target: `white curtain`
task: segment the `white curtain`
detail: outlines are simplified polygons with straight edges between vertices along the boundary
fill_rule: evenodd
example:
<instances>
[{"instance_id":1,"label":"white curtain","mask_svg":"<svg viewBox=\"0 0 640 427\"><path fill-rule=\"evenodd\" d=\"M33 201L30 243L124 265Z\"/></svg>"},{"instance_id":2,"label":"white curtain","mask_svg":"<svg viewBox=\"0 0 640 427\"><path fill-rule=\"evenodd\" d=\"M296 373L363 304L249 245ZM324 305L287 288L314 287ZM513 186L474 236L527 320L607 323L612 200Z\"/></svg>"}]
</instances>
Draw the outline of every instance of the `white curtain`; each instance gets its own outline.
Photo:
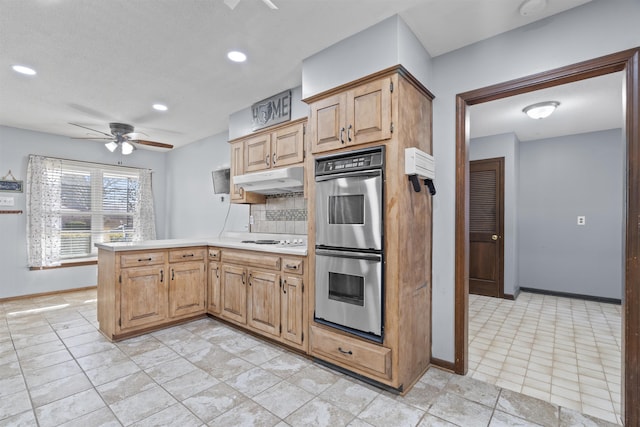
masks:
<instances>
[{"instance_id":1,"label":"white curtain","mask_svg":"<svg viewBox=\"0 0 640 427\"><path fill-rule=\"evenodd\" d=\"M149 170L139 170L139 195L134 213L134 232L133 241L156 240L155 219L152 186L152 172Z\"/></svg>"},{"instance_id":2,"label":"white curtain","mask_svg":"<svg viewBox=\"0 0 640 427\"><path fill-rule=\"evenodd\" d=\"M27 239L28 263L30 267L43 267L60 265L61 219L60 213L61 203L61 160L53 159L30 154L27 172Z\"/></svg>"}]
</instances>

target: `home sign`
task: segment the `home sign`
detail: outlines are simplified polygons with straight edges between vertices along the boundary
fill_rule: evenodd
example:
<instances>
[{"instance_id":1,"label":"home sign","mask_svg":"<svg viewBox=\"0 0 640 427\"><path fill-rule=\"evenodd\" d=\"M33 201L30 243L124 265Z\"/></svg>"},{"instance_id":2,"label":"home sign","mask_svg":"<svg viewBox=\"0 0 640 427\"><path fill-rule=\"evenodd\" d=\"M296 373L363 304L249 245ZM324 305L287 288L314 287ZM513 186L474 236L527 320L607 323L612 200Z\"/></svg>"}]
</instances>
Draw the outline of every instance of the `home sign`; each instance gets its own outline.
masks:
<instances>
[{"instance_id":1,"label":"home sign","mask_svg":"<svg viewBox=\"0 0 640 427\"><path fill-rule=\"evenodd\" d=\"M252 130L254 131L280 123L291 120L291 91L288 90L253 104L251 108L252 112L253 123Z\"/></svg>"}]
</instances>

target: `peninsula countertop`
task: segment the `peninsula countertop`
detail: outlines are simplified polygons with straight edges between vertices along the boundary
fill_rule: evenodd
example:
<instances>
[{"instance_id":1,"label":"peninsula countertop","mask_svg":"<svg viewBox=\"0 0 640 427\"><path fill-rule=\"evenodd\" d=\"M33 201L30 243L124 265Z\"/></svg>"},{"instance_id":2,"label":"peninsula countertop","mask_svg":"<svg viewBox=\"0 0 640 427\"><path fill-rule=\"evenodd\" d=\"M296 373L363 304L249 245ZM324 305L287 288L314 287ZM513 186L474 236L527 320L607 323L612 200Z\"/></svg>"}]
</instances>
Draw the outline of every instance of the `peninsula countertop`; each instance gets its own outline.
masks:
<instances>
[{"instance_id":1,"label":"peninsula countertop","mask_svg":"<svg viewBox=\"0 0 640 427\"><path fill-rule=\"evenodd\" d=\"M95 245L98 249L115 252L160 249L164 249L199 246L210 246L263 252L305 256L308 254L307 247L307 235L249 233L236 233L228 232L216 237L169 239L153 240L134 242L126 242L96 243ZM247 241L262 241L272 240L285 243L268 244L252 243L247 243Z\"/></svg>"}]
</instances>

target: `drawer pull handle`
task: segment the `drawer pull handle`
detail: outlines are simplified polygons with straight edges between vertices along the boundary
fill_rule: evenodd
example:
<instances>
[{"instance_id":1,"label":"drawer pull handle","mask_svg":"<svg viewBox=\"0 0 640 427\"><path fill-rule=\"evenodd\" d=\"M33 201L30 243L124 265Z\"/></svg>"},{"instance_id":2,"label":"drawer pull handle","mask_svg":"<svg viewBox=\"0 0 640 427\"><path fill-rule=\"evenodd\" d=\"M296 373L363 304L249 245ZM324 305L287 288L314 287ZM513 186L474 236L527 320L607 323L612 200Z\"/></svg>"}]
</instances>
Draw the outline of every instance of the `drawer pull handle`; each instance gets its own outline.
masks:
<instances>
[{"instance_id":1,"label":"drawer pull handle","mask_svg":"<svg viewBox=\"0 0 640 427\"><path fill-rule=\"evenodd\" d=\"M164 277L164 275L163 270L160 270L160 282L163 283Z\"/></svg>"},{"instance_id":2,"label":"drawer pull handle","mask_svg":"<svg viewBox=\"0 0 640 427\"><path fill-rule=\"evenodd\" d=\"M351 350L346 351L344 350L340 347L338 349L341 353L349 355L352 355L353 354Z\"/></svg>"},{"instance_id":3,"label":"drawer pull handle","mask_svg":"<svg viewBox=\"0 0 640 427\"><path fill-rule=\"evenodd\" d=\"M297 270L299 266L297 265L286 264L285 267L288 269L292 269Z\"/></svg>"},{"instance_id":4,"label":"drawer pull handle","mask_svg":"<svg viewBox=\"0 0 640 427\"><path fill-rule=\"evenodd\" d=\"M138 259L138 262L152 261L152 258L150 257L148 258L144 258Z\"/></svg>"},{"instance_id":5,"label":"drawer pull handle","mask_svg":"<svg viewBox=\"0 0 640 427\"><path fill-rule=\"evenodd\" d=\"M194 254L192 253L190 254L183 254L182 256L183 258L194 257Z\"/></svg>"},{"instance_id":6,"label":"drawer pull handle","mask_svg":"<svg viewBox=\"0 0 640 427\"><path fill-rule=\"evenodd\" d=\"M176 279L175 278L174 270L172 267L171 272L171 279L172 281Z\"/></svg>"}]
</instances>

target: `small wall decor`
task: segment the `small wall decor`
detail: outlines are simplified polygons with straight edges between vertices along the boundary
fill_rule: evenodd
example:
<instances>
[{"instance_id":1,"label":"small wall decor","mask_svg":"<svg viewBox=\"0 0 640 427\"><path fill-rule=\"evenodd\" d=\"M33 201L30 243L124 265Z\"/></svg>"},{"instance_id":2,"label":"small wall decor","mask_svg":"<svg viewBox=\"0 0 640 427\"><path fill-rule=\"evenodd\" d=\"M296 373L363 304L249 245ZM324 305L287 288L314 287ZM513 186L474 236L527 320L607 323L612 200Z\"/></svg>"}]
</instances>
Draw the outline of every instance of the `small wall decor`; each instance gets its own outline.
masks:
<instances>
[{"instance_id":1,"label":"small wall decor","mask_svg":"<svg viewBox=\"0 0 640 427\"><path fill-rule=\"evenodd\" d=\"M0 179L0 192L23 192L23 181L17 180L10 169L7 174Z\"/></svg>"}]
</instances>

